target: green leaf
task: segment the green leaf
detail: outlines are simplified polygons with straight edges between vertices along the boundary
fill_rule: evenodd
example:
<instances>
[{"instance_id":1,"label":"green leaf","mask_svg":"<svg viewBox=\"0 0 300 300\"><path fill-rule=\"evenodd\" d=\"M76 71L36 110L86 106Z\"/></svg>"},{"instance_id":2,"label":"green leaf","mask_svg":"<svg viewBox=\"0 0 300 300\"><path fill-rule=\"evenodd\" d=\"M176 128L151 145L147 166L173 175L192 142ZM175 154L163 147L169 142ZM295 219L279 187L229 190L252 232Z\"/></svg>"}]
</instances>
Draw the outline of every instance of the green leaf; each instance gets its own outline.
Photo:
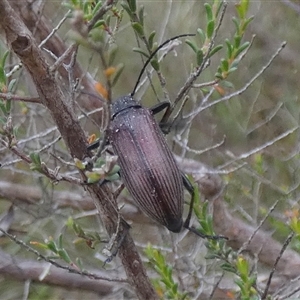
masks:
<instances>
[{"instance_id":1,"label":"green leaf","mask_svg":"<svg viewBox=\"0 0 300 300\"><path fill-rule=\"evenodd\" d=\"M204 42L206 38L206 36L204 32L201 28L198 28L197 31L198 35L199 35L202 42Z\"/></svg>"},{"instance_id":2,"label":"green leaf","mask_svg":"<svg viewBox=\"0 0 300 300\"><path fill-rule=\"evenodd\" d=\"M229 263L223 263L221 266L222 269L229 272L236 274L236 270L234 266Z\"/></svg>"},{"instance_id":3,"label":"green leaf","mask_svg":"<svg viewBox=\"0 0 300 300\"><path fill-rule=\"evenodd\" d=\"M94 8L92 10L92 16L94 16L98 11L102 5L102 1L97 2L99 3L96 2L96 4Z\"/></svg>"},{"instance_id":4,"label":"green leaf","mask_svg":"<svg viewBox=\"0 0 300 300\"><path fill-rule=\"evenodd\" d=\"M58 255L66 262L67 262L69 265L72 261L69 256L66 250L64 249L59 249L58 251Z\"/></svg>"},{"instance_id":5,"label":"green leaf","mask_svg":"<svg viewBox=\"0 0 300 300\"><path fill-rule=\"evenodd\" d=\"M223 45L218 45L213 48L212 49L209 54L209 58L212 57L212 56L223 48Z\"/></svg>"},{"instance_id":6,"label":"green leaf","mask_svg":"<svg viewBox=\"0 0 300 300\"><path fill-rule=\"evenodd\" d=\"M3 83L5 86L6 82L6 75L3 67L0 66L0 83Z\"/></svg>"},{"instance_id":7,"label":"green leaf","mask_svg":"<svg viewBox=\"0 0 300 300\"><path fill-rule=\"evenodd\" d=\"M197 53L199 49L199 48L194 41L192 41L188 39L185 40L185 41L187 45L189 45L195 53Z\"/></svg>"},{"instance_id":8,"label":"green leaf","mask_svg":"<svg viewBox=\"0 0 300 300\"><path fill-rule=\"evenodd\" d=\"M4 115L7 115L6 105L4 104L5 102L4 101L0 101L0 108Z\"/></svg>"},{"instance_id":9,"label":"green leaf","mask_svg":"<svg viewBox=\"0 0 300 300\"><path fill-rule=\"evenodd\" d=\"M41 166L41 162L40 155L38 152L33 152L29 154L29 156L34 164L39 167Z\"/></svg>"},{"instance_id":10,"label":"green leaf","mask_svg":"<svg viewBox=\"0 0 300 300\"><path fill-rule=\"evenodd\" d=\"M209 21L213 20L213 14L212 9L210 4L206 3L204 5L206 12L206 14L208 22L211 22Z\"/></svg>"},{"instance_id":11,"label":"green leaf","mask_svg":"<svg viewBox=\"0 0 300 300\"><path fill-rule=\"evenodd\" d=\"M52 240L50 240L47 244L48 249L57 254L58 253L58 249L54 241Z\"/></svg>"},{"instance_id":12,"label":"green leaf","mask_svg":"<svg viewBox=\"0 0 300 300\"><path fill-rule=\"evenodd\" d=\"M133 51L141 54L147 58L149 58L149 55L140 48L135 47L134 49L133 47Z\"/></svg>"},{"instance_id":13,"label":"green leaf","mask_svg":"<svg viewBox=\"0 0 300 300\"><path fill-rule=\"evenodd\" d=\"M199 49L196 54L197 56L197 65L200 66L202 64L204 55L202 50Z\"/></svg>"},{"instance_id":14,"label":"green leaf","mask_svg":"<svg viewBox=\"0 0 300 300\"><path fill-rule=\"evenodd\" d=\"M156 34L156 31L152 31L150 35L149 34L148 43L150 49L153 50L153 44L154 38Z\"/></svg>"},{"instance_id":15,"label":"green leaf","mask_svg":"<svg viewBox=\"0 0 300 300\"><path fill-rule=\"evenodd\" d=\"M106 20L100 19L102 20L98 20L93 27L93 29L97 28L106 24L105 21Z\"/></svg>"},{"instance_id":16,"label":"green leaf","mask_svg":"<svg viewBox=\"0 0 300 300\"><path fill-rule=\"evenodd\" d=\"M114 165L112 169L108 174L110 176L115 174L119 172L120 170L120 166L118 165Z\"/></svg>"},{"instance_id":17,"label":"green leaf","mask_svg":"<svg viewBox=\"0 0 300 300\"><path fill-rule=\"evenodd\" d=\"M7 51L6 51L3 56L3 57L1 61L1 66L4 70L5 66L6 60L8 56L8 54L11 52Z\"/></svg>"},{"instance_id":18,"label":"green leaf","mask_svg":"<svg viewBox=\"0 0 300 300\"><path fill-rule=\"evenodd\" d=\"M58 246L59 248L63 248L63 236L61 233L58 240Z\"/></svg>"},{"instance_id":19,"label":"green leaf","mask_svg":"<svg viewBox=\"0 0 300 300\"><path fill-rule=\"evenodd\" d=\"M240 28L239 27L239 22L237 18L235 17L233 17L232 20L236 28L236 32L239 32Z\"/></svg>"},{"instance_id":20,"label":"green leaf","mask_svg":"<svg viewBox=\"0 0 300 300\"><path fill-rule=\"evenodd\" d=\"M144 24L144 8L143 4L140 8L138 13L139 17L140 24L143 26Z\"/></svg>"},{"instance_id":21,"label":"green leaf","mask_svg":"<svg viewBox=\"0 0 300 300\"><path fill-rule=\"evenodd\" d=\"M233 50L233 46L229 40L230 39L225 39L225 41L227 48L227 54L228 58L231 58L232 56Z\"/></svg>"},{"instance_id":22,"label":"green leaf","mask_svg":"<svg viewBox=\"0 0 300 300\"><path fill-rule=\"evenodd\" d=\"M214 32L215 24L214 20L212 20L208 22L207 27L206 34L207 32L207 38L209 38L209 40L212 36Z\"/></svg>"},{"instance_id":23,"label":"green leaf","mask_svg":"<svg viewBox=\"0 0 300 300\"><path fill-rule=\"evenodd\" d=\"M239 54L241 54L244 50L248 48L250 44L250 42L246 41L248 42L246 42L239 47L238 49L235 53L235 58L239 56Z\"/></svg>"},{"instance_id":24,"label":"green leaf","mask_svg":"<svg viewBox=\"0 0 300 300\"><path fill-rule=\"evenodd\" d=\"M15 85L17 81L17 79L14 79L10 80L10 81L8 85L8 92L12 92Z\"/></svg>"},{"instance_id":25,"label":"green leaf","mask_svg":"<svg viewBox=\"0 0 300 300\"><path fill-rule=\"evenodd\" d=\"M136 0L127 0L127 2L131 11L134 12L136 12Z\"/></svg>"},{"instance_id":26,"label":"green leaf","mask_svg":"<svg viewBox=\"0 0 300 300\"><path fill-rule=\"evenodd\" d=\"M249 0L241 0L240 3L239 3L235 5L236 7L237 12L240 18L241 19L245 19L246 17L247 11L248 13L249 4Z\"/></svg>"},{"instance_id":27,"label":"green leaf","mask_svg":"<svg viewBox=\"0 0 300 300\"><path fill-rule=\"evenodd\" d=\"M139 36L139 37L143 38L144 36L144 31L143 27L140 23L134 22L132 22L132 26L135 31Z\"/></svg>"},{"instance_id":28,"label":"green leaf","mask_svg":"<svg viewBox=\"0 0 300 300\"><path fill-rule=\"evenodd\" d=\"M234 38L234 46L235 48L239 48L240 46L241 41L242 37L239 35L235 35Z\"/></svg>"},{"instance_id":29,"label":"green leaf","mask_svg":"<svg viewBox=\"0 0 300 300\"><path fill-rule=\"evenodd\" d=\"M222 71L226 71L227 72L229 67L228 60L223 58L221 59Z\"/></svg>"},{"instance_id":30,"label":"green leaf","mask_svg":"<svg viewBox=\"0 0 300 300\"><path fill-rule=\"evenodd\" d=\"M112 175L106 177L106 180L111 181L115 181L120 179L120 177L118 173L116 173Z\"/></svg>"},{"instance_id":31,"label":"green leaf","mask_svg":"<svg viewBox=\"0 0 300 300\"><path fill-rule=\"evenodd\" d=\"M132 19L134 18L134 15L128 5L124 2L122 2L121 5L126 11L128 14L131 20Z\"/></svg>"},{"instance_id":32,"label":"green leaf","mask_svg":"<svg viewBox=\"0 0 300 300\"><path fill-rule=\"evenodd\" d=\"M228 70L228 74L233 72L237 70L237 67L232 67Z\"/></svg>"},{"instance_id":33,"label":"green leaf","mask_svg":"<svg viewBox=\"0 0 300 300\"><path fill-rule=\"evenodd\" d=\"M11 110L11 106L12 102L11 100L7 100L6 103L6 108L7 114L9 114Z\"/></svg>"},{"instance_id":34,"label":"green leaf","mask_svg":"<svg viewBox=\"0 0 300 300\"><path fill-rule=\"evenodd\" d=\"M160 67L159 63L157 59L152 59L150 63L152 67L153 67L155 71L159 71Z\"/></svg>"},{"instance_id":35,"label":"green leaf","mask_svg":"<svg viewBox=\"0 0 300 300\"><path fill-rule=\"evenodd\" d=\"M254 16L249 17L243 24L241 28L243 32L244 31L245 31L249 24L254 18Z\"/></svg>"}]
</instances>

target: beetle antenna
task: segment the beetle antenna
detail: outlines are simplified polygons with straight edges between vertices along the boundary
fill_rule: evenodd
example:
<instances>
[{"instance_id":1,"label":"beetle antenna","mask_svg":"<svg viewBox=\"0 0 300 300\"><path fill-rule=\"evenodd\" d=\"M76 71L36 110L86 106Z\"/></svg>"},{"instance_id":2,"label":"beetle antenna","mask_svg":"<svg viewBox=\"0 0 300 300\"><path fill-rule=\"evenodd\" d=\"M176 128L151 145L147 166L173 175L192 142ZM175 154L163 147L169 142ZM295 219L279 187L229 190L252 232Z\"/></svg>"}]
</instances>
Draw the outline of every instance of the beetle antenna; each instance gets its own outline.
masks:
<instances>
[{"instance_id":1,"label":"beetle antenna","mask_svg":"<svg viewBox=\"0 0 300 300\"><path fill-rule=\"evenodd\" d=\"M167 40L157 47L151 54L146 61L138 77L137 81L133 90L130 95L133 96L134 96L135 93L138 85L145 70L147 66L160 49L170 42L176 39L187 36L195 36L195 34L180 34L182 35L178 35Z\"/></svg>"}]
</instances>

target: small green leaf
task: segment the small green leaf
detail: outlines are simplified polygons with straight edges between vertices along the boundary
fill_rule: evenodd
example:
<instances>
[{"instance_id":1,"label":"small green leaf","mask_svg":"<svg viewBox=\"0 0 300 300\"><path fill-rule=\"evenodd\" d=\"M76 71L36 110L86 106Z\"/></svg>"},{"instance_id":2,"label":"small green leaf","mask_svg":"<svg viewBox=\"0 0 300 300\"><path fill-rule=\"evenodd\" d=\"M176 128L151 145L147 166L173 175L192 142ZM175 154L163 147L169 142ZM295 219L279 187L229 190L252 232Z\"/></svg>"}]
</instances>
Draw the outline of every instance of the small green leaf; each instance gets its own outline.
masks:
<instances>
[{"instance_id":1,"label":"small green leaf","mask_svg":"<svg viewBox=\"0 0 300 300\"><path fill-rule=\"evenodd\" d=\"M11 100L7 100L6 103L6 110L8 114L9 114L11 110L11 106L12 102Z\"/></svg>"},{"instance_id":2,"label":"small green leaf","mask_svg":"<svg viewBox=\"0 0 300 300\"><path fill-rule=\"evenodd\" d=\"M98 27L106 25L105 20L101 19L103 20L98 20L93 27L93 29L98 28Z\"/></svg>"},{"instance_id":3,"label":"small green leaf","mask_svg":"<svg viewBox=\"0 0 300 300\"><path fill-rule=\"evenodd\" d=\"M34 164L39 167L41 166L41 161L40 156L38 152L33 152L29 154L29 156Z\"/></svg>"},{"instance_id":4,"label":"small green leaf","mask_svg":"<svg viewBox=\"0 0 300 300\"><path fill-rule=\"evenodd\" d=\"M54 241L53 240L49 240L51 241L48 241L47 245L48 249L57 254L58 253L58 249Z\"/></svg>"},{"instance_id":5,"label":"small green leaf","mask_svg":"<svg viewBox=\"0 0 300 300\"><path fill-rule=\"evenodd\" d=\"M149 55L140 48L135 48L137 47L133 48L133 51L141 54L147 58L149 58Z\"/></svg>"},{"instance_id":6,"label":"small green leaf","mask_svg":"<svg viewBox=\"0 0 300 300\"><path fill-rule=\"evenodd\" d=\"M198 28L197 31L198 35L199 35L202 42L204 42L206 38L206 36L204 32L201 28Z\"/></svg>"},{"instance_id":7,"label":"small green leaf","mask_svg":"<svg viewBox=\"0 0 300 300\"><path fill-rule=\"evenodd\" d=\"M76 158L74 158L74 162L76 167L80 170L84 170L86 166L85 165L83 162Z\"/></svg>"},{"instance_id":8,"label":"small green leaf","mask_svg":"<svg viewBox=\"0 0 300 300\"><path fill-rule=\"evenodd\" d=\"M6 51L3 56L3 57L1 61L1 66L4 70L5 66L6 60L8 56L9 52L10 51Z\"/></svg>"},{"instance_id":9,"label":"small green leaf","mask_svg":"<svg viewBox=\"0 0 300 300\"><path fill-rule=\"evenodd\" d=\"M250 42L246 41L248 42L246 42L239 47L238 49L235 53L235 58L239 56L239 54L241 54L244 50L248 48L250 44Z\"/></svg>"},{"instance_id":10,"label":"small green leaf","mask_svg":"<svg viewBox=\"0 0 300 300\"><path fill-rule=\"evenodd\" d=\"M246 17L247 12L249 7L249 0L241 0L240 3L239 3L235 5L236 7L237 12L240 18L241 19L245 19Z\"/></svg>"},{"instance_id":11,"label":"small green leaf","mask_svg":"<svg viewBox=\"0 0 300 300\"><path fill-rule=\"evenodd\" d=\"M118 173L116 173L112 175L106 177L106 180L111 181L115 181L120 179L120 177Z\"/></svg>"},{"instance_id":12,"label":"small green leaf","mask_svg":"<svg viewBox=\"0 0 300 300\"><path fill-rule=\"evenodd\" d=\"M92 16L94 16L98 11L102 5L102 1L99 1L98 4L96 0L96 5L95 6L92 10Z\"/></svg>"},{"instance_id":13,"label":"small green leaf","mask_svg":"<svg viewBox=\"0 0 300 300\"><path fill-rule=\"evenodd\" d=\"M232 67L228 70L227 74L228 72L228 74L233 72L237 70L237 67Z\"/></svg>"},{"instance_id":14,"label":"small green leaf","mask_svg":"<svg viewBox=\"0 0 300 300\"><path fill-rule=\"evenodd\" d=\"M197 56L197 65L200 66L202 64L204 55L202 50L199 49L196 54Z\"/></svg>"},{"instance_id":15,"label":"small green leaf","mask_svg":"<svg viewBox=\"0 0 300 300\"><path fill-rule=\"evenodd\" d=\"M211 22L209 21L213 20L213 14L212 9L210 4L206 3L204 5L206 12L206 14L208 22Z\"/></svg>"},{"instance_id":16,"label":"small green leaf","mask_svg":"<svg viewBox=\"0 0 300 300\"><path fill-rule=\"evenodd\" d=\"M12 92L15 85L17 81L17 79L14 79L10 80L10 81L8 85L8 92Z\"/></svg>"},{"instance_id":17,"label":"small green leaf","mask_svg":"<svg viewBox=\"0 0 300 300\"><path fill-rule=\"evenodd\" d=\"M127 1L129 6L129 7L132 12L136 12L136 0L129 0Z\"/></svg>"},{"instance_id":18,"label":"small green leaf","mask_svg":"<svg viewBox=\"0 0 300 300\"><path fill-rule=\"evenodd\" d=\"M6 83L6 75L3 67L0 66L0 84L1 82L4 86Z\"/></svg>"},{"instance_id":19,"label":"small green leaf","mask_svg":"<svg viewBox=\"0 0 300 300\"><path fill-rule=\"evenodd\" d=\"M132 19L134 18L134 15L128 5L124 2L122 2L121 5L126 11L128 14L131 20Z\"/></svg>"},{"instance_id":20,"label":"small green leaf","mask_svg":"<svg viewBox=\"0 0 300 300\"><path fill-rule=\"evenodd\" d=\"M153 67L155 71L159 71L160 67L159 63L157 59L152 59L150 63L152 67Z\"/></svg>"},{"instance_id":21,"label":"small green leaf","mask_svg":"<svg viewBox=\"0 0 300 300\"><path fill-rule=\"evenodd\" d=\"M221 59L222 71L226 71L227 72L229 67L228 60L224 59Z\"/></svg>"},{"instance_id":22,"label":"small green leaf","mask_svg":"<svg viewBox=\"0 0 300 300\"><path fill-rule=\"evenodd\" d=\"M185 40L186 44L187 44L191 47L194 52L195 52L196 54L199 49L195 42L188 39Z\"/></svg>"},{"instance_id":23,"label":"small green leaf","mask_svg":"<svg viewBox=\"0 0 300 300\"><path fill-rule=\"evenodd\" d=\"M213 48L212 49L209 54L209 58L212 57L212 56L223 48L223 45L218 45Z\"/></svg>"},{"instance_id":24,"label":"small green leaf","mask_svg":"<svg viewBox=\"0 0 300 300\"><path fill-rule=\"evenodd\" d=\"M252 16L246 20L243 24L241 28L242 31L245 31L249 24L254 18L254 16Z\"/></svg>"},{"instance_id":25,"label":"small green leaf","mask_svg":"<svg viewBox=\"0 0 300 300\"><path fill-rule=\"evenodd\" d=\"M115 174L119 172L120 170L120 166L118 165L114 165L112 169L108 174L110 176Z\"/></svg>"},{"instance_id":26,"label":"small green leaf","mask_svg":"<svg viewBox=\"0 0 300 300\"><path fill-rule=\"evenodd\" d=\"M156 31L152 31L150 35L149 34L148 43L150 49L153 50L153 44L154 38L156 34Z\"/></svg>"},{"instance_id":27,"label":"small green leaf","mask_svg":"<svg viewBox=\"0 0 300 300\"><path fill-rule=\"evenodd\" d=\"M209 38L209 40L212 36L214 32L215 24L214 20L212 20L208 22L207 26L206 35L207 33L207 38Z\"/></svg>"},{"instance_id":28,"label":"small green leaf","mask_svg":"<svg viewBox=\"0 0 300 300\"><path fill-rule=\"evenodd\" d=\"M69 256L66 250L64 249L59 249L58 252L58 254L60 257L61 258L66 262L67 262L69 265L72 261Z\"/></svg>"},{"instance_id":29,"label":"small green leaf","mask_svg":"<svg viewBox=\"0 0 300 300\"><path fill-rule=\"evenodd\" d=\"M144 36L144 31L143 27L140 23L134 22L132 22L132 26L135 31L139 36L139 37L143 38Z\"/></svg>"},{"instance_id":30,"label":"small green leaf","mask_svg":"<svg viewBox=\"0 0 300 300\"><path fill-rule=\"evenodd\" d=\"M61 233L58 240L58 246L59 248L63 248L63 236Z\"/></svg>"},{"instance_id":31,"label":"small green leaf","mask_svg":"<svg viewBox=\"0 0 300 300\"><path fill-rule=\"evenodd\" d=\"M140 6L138 14L139 16L139 20L141 25L143 26L144 24L144 6L142 6L144 5Z\"/></svg>"},{"instance_id":32,"label":"small green leaf","mask_svg":"<svg viewBox=\"0 0 300 300\"><path fill-rule=\"evenodd\" d=\"M0 108L4 115L7 115L8 114L6 108L5 102L1 100L0 101Z\"/></svg>"},{"instance_id":33,"label":"small green leaf","mask_svg":"<svg viewBox=\"0 0 300 300\"><path fill-rule=\"evenodd\" d=\"M242 37L239 35L235 35L234 38L234 46L235 48L239 48L240 46L241 41Z\"/></svg>"},{"instance_id":34,"label":"small green leaf","mask_svg":"<svg viewBox=\"0 0 300 300\"><path fill-rule=\"evenodd\" d=\"M239 32L239 22L237 18L235 17L233 17L232 20L236 28L236 32Z\"/></svg>"},{"instance_id":35,"label":"small green leaf","mask_svg":"<svg viewBox=\"0 0 300 300\"><path fill-rule=\"evenodd\" d=\"M229 40L230 39L225 39L225 41L227 48L227 54L228 58L231 58L232 56L233 50L233 46Z\"/></svg>"}]
</instances>

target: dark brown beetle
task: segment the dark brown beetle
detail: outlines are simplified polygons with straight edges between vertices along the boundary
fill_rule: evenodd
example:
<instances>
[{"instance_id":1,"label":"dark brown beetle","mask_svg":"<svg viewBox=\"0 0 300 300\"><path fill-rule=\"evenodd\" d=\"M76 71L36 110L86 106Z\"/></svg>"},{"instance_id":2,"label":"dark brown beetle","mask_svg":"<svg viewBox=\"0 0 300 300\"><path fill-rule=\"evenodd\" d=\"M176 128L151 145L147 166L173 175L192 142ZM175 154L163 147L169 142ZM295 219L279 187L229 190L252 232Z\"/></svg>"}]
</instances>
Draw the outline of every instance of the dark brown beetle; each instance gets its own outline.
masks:
<instances>
[{"instance_id":1,"label":"dark brown beetle","mask_svg":"<svg viewBox=\"0 0 300 300\"><path fill-rule=\"evenodd\" d=\"M125 186L141 209L152 219L166 227L173 232L179 232L184 227L202 237L213 238L218 238L218 236L206 236L199 232L194 228L189 226L194 200L194 190L191 184L186 177L179 169L176 163L173 155L167 144L160 126L152 116L166 108L170 109L170 103L166 102L160 103L151 109L143 108L133 97L138 83L145 68L150 61L159 49L172 40L185 35L180 35L169 40L158 47L146 62L141 72L134 90L130 95L121 97L114 101L111 107L111 120L107 132L108 141L112 146L114 152L118 157L118 164L120 167L120 174ZM192 196L188 215L186 221L183 221L184 188L185 186ZM99 142L90 146L89 149L93 149Z\"/></svg>"},{"instance_id":2,"label":"dark brown beetle","mask_svg":"<svg viewBox=\"0 0 300 300\"><path fill-rule=\"evenodd\" d=\"M108 132L108 139L113 148L114 153L118 155L118 163L121 169L120 174L125 186L141 208L150 218L167 227L170 231L179 232L182 227L183 201L183 183L181 174L159 126L153 117L153 113L140 105L130 96L126 96L118 99L112 104L112 117Z\"/></svg>"}]
</instances>

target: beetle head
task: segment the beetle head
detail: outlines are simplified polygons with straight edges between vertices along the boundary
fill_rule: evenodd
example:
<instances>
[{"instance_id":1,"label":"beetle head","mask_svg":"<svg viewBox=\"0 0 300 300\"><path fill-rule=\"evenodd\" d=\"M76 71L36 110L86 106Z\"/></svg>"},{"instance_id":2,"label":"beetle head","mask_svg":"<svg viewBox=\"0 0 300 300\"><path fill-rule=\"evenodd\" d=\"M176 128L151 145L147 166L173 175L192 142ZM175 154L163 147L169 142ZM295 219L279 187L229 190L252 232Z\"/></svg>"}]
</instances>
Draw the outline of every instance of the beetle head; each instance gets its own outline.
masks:
<instances>
[{"instance_id":1,"label":"beetle head","mask_svg":"<svg viewBox=\"0 0 300 300\"><path fill-rule=\"evenodd\" d=\"M112 114L112 118L113 118L118 114L123 111L133 107L141 107L141 105L130 95L126 96L123 96L117 99L112 103L111 108Z\"/></svg>"}]
</instances>

